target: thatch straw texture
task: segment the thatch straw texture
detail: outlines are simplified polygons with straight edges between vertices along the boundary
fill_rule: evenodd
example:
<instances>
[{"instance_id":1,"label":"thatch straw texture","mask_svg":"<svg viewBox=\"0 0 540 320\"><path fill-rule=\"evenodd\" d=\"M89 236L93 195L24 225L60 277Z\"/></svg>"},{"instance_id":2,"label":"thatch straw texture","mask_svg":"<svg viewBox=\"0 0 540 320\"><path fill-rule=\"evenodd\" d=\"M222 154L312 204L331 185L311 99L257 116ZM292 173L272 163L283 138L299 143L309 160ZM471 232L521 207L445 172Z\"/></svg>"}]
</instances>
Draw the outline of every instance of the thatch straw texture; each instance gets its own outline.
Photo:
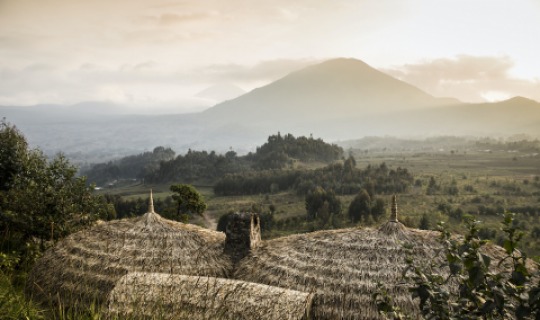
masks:
<instances>
[{"instance_id":1,"label":"thatch straw texture","mask_svg":"<svg viewBox=\"0 0 540 320\"><path fill-rule=\"evenodd\" d=\"M30 294L42 300L55 302L71 306L97 304L102 305L108 295L120 278L130 272L162 273L204 276L226 277L231 271L231 263L229 258L223 254L224 233L211 231L191 225L175 222L161 218L158 214L151 212L141 217L101 223L89 229L71 235L46 252L36 264L30 274L28 283Z\"/></svg>"},{"instance_id":2,"label":"thatch straw texture","mask_svg":"<svg viewBox=\"0 0 540 320\"><path fill-rule=\"evenodd\" d=\"M312 301L312 296L306 293L258 284L235 280L210 277L204 277L177 275L158 273L129 273L122 277L109 296L107 314L111 318L148 319L188 319L192 320L205 319L259 319L263 320L288 319L307 319Z\"/></svg>"},{"instance_id":3,"label":"thatch straw texture","mask_svg":"<svg viewBox=\"0 0 540 320\"><path fill-rule=\"evenodd\" d=\"M347 229L328 231L323 231L280 238L268 241L241 261L235 273L236 278L315 294L312 313L315 319L381 319L372 298L378 282L383 284L399 306L408 314L418 314L417 308L411 299L411 295L402 281L402 273L406 265L405 260L408 256L428 264L439 256L440 245L437 241L438 233L433 232L407 229L397 222L389 222L378 229Z\"/></svg>"},{"instance_id":4,"label":"thatch straw texture","mask_svg":"<svg viewBox=\"0 0 540 320\"><path fill-rule=\"evenodd\" d=\"M403 283L402 273L406 267L406 258L413 258L416 265L430 266L433 262L434 267L442 265L444 252L440 242L438 232L410 229L395 220L384 224L378 229L346 229L316 232L289 236L272 240L266 242L241 261L235 272L235 278L314 294L312 314L314 319L383 319L378 312L372 296L377 290L377 283L382 284L399 307L408 315L420 317L416 301L413 302L407 284ZM504 256L504 250L498 246L488 245L482 250L496 261L500 261ZM434 269L444 275L445 271Z\"/></svg>"},{"instance_id":5,"label":"thatch straw texture","mask_svg":"<svg viewBox=\"0 0 540 320\"><path fill-rule=\"evenodd\" d=\"M61 241L38 261L29 275L28 290L31 295L45 302L59 303L64 306L88 308L93 303L112 318L211 319L381 319L372 297L378 283L383 284L393 299L405 313L413 316L418 315L417 303L412 301L407 284L403 284L402 275L408 257L420 264L440 266L444 252L438 239L440 233L406 228L395 218L376 229L346 229L316 232L291 236L267 241L256 247L250 246L251 253L233 266L231 258L224 250L225 234L164 219L154 212L150 204L149 212L142 217L101 223L87 230L76 233ZM504 258L504 249L489 244L484 250L495 261Z\"/></svg>"}]
</instances>

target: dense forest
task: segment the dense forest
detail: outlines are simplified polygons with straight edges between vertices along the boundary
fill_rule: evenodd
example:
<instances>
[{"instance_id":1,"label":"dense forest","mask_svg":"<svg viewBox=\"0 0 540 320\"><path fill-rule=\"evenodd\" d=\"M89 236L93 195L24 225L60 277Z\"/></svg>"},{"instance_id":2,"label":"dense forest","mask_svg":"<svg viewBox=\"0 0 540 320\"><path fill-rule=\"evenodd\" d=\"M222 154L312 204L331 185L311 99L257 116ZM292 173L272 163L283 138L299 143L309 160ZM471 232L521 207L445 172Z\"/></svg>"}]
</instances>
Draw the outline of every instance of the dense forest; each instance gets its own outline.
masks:
<instances>
[{"instance_id":1,"label":"dense forest","mask_svg":"<svg viewBox=\"0 0 540 320\"><path fill-rule=\"evenodd\" d=\"M90 170L84 171L84 173L90 182L100 185L119 179L141 179L158 169L161 162L174 159L175 153L172 149L159 146L155 148L152 152L145 152L141 154L124 157L118 160L105 163L101 163L93 165Z\"/></svg>"},{"instance_id":2,"label":"dense forest","mask_svg":"<svg viewBox=\"0 0 540 320\"><path fill-rule=\"evenodd\" d=\"M327 163L340 159L343 155L343 149L335 144L329 144L320 139L309 138L301 136L297 138L290 134L283 136L279 133L269 137L267 142L256 149L256 153L250 153L244 156L239 156L232 150L224 154L213 152L189 150L185 155L179 155L175 157L175 153L170 148L156 147L153 151L127 157L105 163L96 164L81 173L88 177L88 181L101 185L121 179L143 179L147 182L154 183L165 183L178 181L190 183L197 181L211 182L226 175L251 171L291 168L299 161L306 163L317 161Z\"/></svg>"},{"instance_id":3,"label":"dense forest","mask_svg":"<svg viewBox=\"0 0 540 320\"><path fill-rule=\"evenodd\" d=\"M252 160L254 167L260 169L282 169L297 161L305 162L318 161L327 163L341 158L343 154L343 149L337 145L325 143L322 139L313 139L313 137L307 138L303 136L296 138L291 134L287 134L283 137L279 134L268 137L268 142L257 148L255 153L247 156L248 159Z\"/></svg>"},{"instance_id":4,"label":"dense forest","mask_svg":"<svg viewBox=\"0 0 540 320\"><path fill-rule=\"evenodd\" d=\"M194 151L190 150L184 155L180 155L175 158L168 161L162 161L156 169L144 175L145 181L151 183L167 183L176 181L180 181L190 183L197 181L211 182L217 178L229 173L240 172L243 170L249 170L251 164L243 157L238 157L234 151L229 151L223 155L217 154L213 151L209 152L205 151Z\"/></svg>"},{"instance_id":5,"label":"dense forest","mask_svg":"<svg viewBox=\"0 0 540 320\"><path fill-rule=\"evenodd\" d=\"M354 160L351 156L343 163L331 164L323 168L312 170L268 170L228 175L218 181L214 188L215 195L244 195L266 193L275 193L281 191L293 190L300 195L305 195L311 190L319 186L325 189L330 189L341 195L349 195L358 193L362 189L366 189L371 195L378 194L404 193L414 180L412 175L407 169L399 168L395 170L388 168L384 163L377 167L368 166L364 169L356 168Z\"/></svg>"}]
</instances>

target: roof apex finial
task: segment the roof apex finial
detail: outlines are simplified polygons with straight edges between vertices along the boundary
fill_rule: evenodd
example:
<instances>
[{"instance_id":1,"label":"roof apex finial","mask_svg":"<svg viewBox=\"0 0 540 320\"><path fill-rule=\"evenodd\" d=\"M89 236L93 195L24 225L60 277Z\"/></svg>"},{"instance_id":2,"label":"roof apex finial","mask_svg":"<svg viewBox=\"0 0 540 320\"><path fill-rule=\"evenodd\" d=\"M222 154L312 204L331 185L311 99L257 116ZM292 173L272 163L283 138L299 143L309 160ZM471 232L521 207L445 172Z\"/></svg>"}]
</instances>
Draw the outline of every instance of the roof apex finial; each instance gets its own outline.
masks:
<instances>
[{"instance_id":1,"label":"roof apex finial","mask_svg":"<svg viewBox=\"0 0 540 320\"><path fill-rule=\"evenodd\" d=\"M153 198L153 193L151 188L150 191L150 195L148 207L148 213L155 213L154 209Z\"/></svg>"},{"instance_id":2,"label":"roof apex finial","mask_svg":"<svg viewBox=\"0 0 540 320\"><path fill-rule=\"evenodd\" d=\"M398 217L397 200L397 196L394 194L392 197L392 202L391 211L390 222L398 222Z\"/></svg>"}]
</instances>

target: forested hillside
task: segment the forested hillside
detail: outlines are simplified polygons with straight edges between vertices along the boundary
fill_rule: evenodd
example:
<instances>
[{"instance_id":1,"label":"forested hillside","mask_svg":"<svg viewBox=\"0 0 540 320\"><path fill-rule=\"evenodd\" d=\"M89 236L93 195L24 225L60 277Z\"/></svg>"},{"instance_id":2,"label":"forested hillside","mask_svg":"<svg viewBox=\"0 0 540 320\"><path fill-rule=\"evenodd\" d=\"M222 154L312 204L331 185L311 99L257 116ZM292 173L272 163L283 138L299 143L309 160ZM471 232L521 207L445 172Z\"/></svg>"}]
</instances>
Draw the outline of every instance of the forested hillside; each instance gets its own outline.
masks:
<instances>
[{"instance_id":1,"label":"forested hillside","mask_svg":"<svg viewBox=\"0 0 540 320\"><path fill-rule=\"evenodd\" d=\"M119 179L127 179L134 178L141 179L158 169L161 162L174 159L176 153L171 149L160 146L155 148L152 152L145 152L141 154L124 157L118 160L105 163L100 163L92 166L90 170L84 172L89 181L99 185Z\"/></svg>"},{"instance_id":2,"label":"forested hillside","mask_svg":"<svg viewBox=\"0 0 540 320\"><path fill-rule=\"evenodd\" d=\"M88 170L81 172L88 177L88 181L100 185L120 179L143 179L147 182L156 183L163 183L175 181L189 182L200 181L211 182L221 178L225 175L258 170L292 168L299 162L321 162L328 163L343 158L343 149L337 145L327 143L322 140L304 136L294 137L291 133L283 136L279 133L269 137L267 142L257 149L255 153L250 153L244 156L238 156L233 150L223 154L218 154L213 151L199 151L189 150L186 154L175 157L175 152L169 148L157 147L151 152L125 157L118 160L94 165Z\"/></svg>"},{"instance_id":3,"label":"forested hillside","mask_svg":"<svg viewBox=\"0 0 540 320\"><path fill-rule=\"evenodd\" d=\"M278 134L269 137L267 143L257 148L256 153L247 157L254 161L254 167L261 169L281 169L285 167L293 161L297 161L308 162L313 161L330 162L341 158L343 154L343 149L337 145L325 143L322 139L313 139L313 137L308 138L303 136L296 138L291 134L286 134L283 138L279 132Z\"/></svg>"}]
</instances>

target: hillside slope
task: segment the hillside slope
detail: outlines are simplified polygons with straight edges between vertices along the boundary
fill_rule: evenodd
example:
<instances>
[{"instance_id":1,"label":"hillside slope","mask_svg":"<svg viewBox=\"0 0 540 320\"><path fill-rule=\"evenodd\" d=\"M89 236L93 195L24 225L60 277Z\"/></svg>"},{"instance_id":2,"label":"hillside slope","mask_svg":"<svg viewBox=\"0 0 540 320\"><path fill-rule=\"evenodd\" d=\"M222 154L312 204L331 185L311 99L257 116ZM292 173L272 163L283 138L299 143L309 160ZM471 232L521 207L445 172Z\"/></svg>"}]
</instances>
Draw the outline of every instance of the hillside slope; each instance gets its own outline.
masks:
<instances>
[{"instance_id":1,"label":"hillside slope","mask_svg":"<svg viewBox=\"0 0 540 320\"><path fill-rule=\"evenodd\" d=\"M401 110L411 110L419 108L439 106L446 103L446 100L438 99L431 96L417 88L383 73L356 59L334 59L296 71L266 86L254 90L233 100L227 101L207 110L203 113L207 119L232 121L231 114L239 122L261 122L286 121L291 118L296 118L295 122L311 122L331 118L339 118L362 117L372 114L378 114Z\"/></svg>"}]
</instances>

